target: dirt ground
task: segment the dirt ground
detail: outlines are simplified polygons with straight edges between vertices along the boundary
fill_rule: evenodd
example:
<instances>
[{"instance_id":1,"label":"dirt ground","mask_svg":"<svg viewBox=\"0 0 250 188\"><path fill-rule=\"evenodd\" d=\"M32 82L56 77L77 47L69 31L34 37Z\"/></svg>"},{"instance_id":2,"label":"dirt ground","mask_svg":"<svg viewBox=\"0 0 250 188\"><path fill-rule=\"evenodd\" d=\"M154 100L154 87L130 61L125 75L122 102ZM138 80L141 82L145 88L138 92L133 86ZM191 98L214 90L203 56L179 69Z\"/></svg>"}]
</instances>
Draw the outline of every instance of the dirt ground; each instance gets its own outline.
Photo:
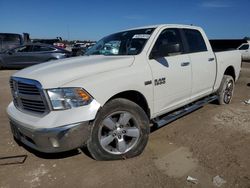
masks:
<instances>
[{"instance_id":1,"label":"dirt ground","mask_svg":"<svg viewBox=\"0 0 250 188\"><path fill-rule=\"evenodd\" d=\"M250 99L250 63L243 63L243 66L240 78L236 85L234 99L230 105L221 106L214 104L209 104L202 108L184 117L177 120L162 128L151 133L149 142L144 152L141 156L131 159L119 161L102 162L96 161L91 158L86 154L78 150L58 155L43 155L17 145L12 136L9 125L6 113L6 107L11 100L8 82L9 76L15 72L15 70L0 70L0 158L4 157L20 155L27 155L27 159L23 164L1 165L15 159L4 160L0 160L0 188L19 187L80 187L168 187L188 187L201 188L214 187L213 178L218 175L225 180L221 187L231 187L250 188L250 104L243 104L244 100ZM198 180L197 184L186 181L188 175Z\"/></svg>"}]
</instances>

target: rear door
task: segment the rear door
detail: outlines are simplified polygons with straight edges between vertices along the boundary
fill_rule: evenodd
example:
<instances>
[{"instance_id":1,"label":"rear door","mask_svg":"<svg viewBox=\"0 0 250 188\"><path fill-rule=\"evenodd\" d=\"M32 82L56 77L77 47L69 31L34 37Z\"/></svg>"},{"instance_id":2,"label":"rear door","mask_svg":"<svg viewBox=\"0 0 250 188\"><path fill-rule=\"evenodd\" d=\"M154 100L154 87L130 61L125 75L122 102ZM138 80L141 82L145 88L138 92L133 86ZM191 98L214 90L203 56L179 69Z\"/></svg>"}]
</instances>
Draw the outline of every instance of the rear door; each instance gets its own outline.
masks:
<instances>
[{"instance_id":1,"label":"rear door","mask_svg":"<svg viewBox=\"0 0 250 188\"><path fill-rule=\"evenodd\" d=\"M49 46L41 45L34 45L33 50L33 55L32 53L33 57L32 58L34 59L33 64L37 64L48 61L54 59L55 59L57 58L53 56L53 53L55 53L56 49L53 48Z\"/></svg>"},{"instance_id":2,"label":"rear door","mask_svg":"<svg viewBox=\"0 0 250 188\"><path fill-rule=\"evenodd\" d=\"M151 68L153 76L154 92L154 109L157 113L156 115L162 114L171 110L188 102L190 98L191 92L191 68L189 56L190 55L186 54L185 55L183 42L181 36L180 30L176 28L169 28L163 30L158 37L154 45L150 55L150 57L152 53L157 54L157 52L161 50L162 43L173 45L179 45L179 51L172 53L168 53L166 56L157 58L149 57L149 64Z\"/></svg>"},{"instance_id":3,"label":"rear door","mask_svg":"<svg viewBox=\"0 0 250 188\"><path fill-rule=\"evenodd\" d=\"M216 74L216 61L215 56L210 46L206 46L210 42L207 40L203 40L206 38L205 34L195 29L182 29L187 46L188 50L189 57L192 65L192 86L191 99L197 99L201 97L205 96L209 94L213 91L213 87L215 82Z\"/></svg>"}]
</instances>

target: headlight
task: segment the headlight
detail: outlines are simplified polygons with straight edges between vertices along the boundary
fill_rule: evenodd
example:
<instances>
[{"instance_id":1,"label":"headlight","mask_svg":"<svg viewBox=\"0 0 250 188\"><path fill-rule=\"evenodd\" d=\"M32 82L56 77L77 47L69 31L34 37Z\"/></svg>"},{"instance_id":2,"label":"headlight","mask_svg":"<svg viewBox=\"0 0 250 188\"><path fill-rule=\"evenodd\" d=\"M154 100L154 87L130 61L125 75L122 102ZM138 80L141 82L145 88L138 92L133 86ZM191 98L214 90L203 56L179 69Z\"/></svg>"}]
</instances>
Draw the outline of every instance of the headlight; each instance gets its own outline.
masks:
<instances>
[{"instance_id":1,"label":"headlight","mask_svg":"<svg viewBox=\"0 0 250 188\"><path fill-rule=\"evenodd\" d=\"M48 89L47 92L51 102L51 104L54 110L63 110L78 107L83 106L89 104L92 100L91 96L85 91L81 88L58 88L54 89Z\"/></svg>"}]
</instances>

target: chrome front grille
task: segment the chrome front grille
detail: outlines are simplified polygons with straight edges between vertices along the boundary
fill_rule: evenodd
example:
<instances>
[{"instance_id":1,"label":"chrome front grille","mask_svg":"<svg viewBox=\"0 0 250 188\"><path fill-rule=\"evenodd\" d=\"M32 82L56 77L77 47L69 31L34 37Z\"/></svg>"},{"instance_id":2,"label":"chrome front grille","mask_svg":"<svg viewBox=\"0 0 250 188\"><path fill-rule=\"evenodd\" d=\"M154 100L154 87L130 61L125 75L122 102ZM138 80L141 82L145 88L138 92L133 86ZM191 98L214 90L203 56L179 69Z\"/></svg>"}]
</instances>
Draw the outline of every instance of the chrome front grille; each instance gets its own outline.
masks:
<instances>
[{"instance_id":1,"label":"chrome front grille","mask_svg":"<svg viewBox=\"0 0 250 188\"><path fill-rule=\"evenodd\" d=\"M39 88L37 88L37 86L24 83L20 83L22 82L18 83L18 89L19 93L23 94L34 95L40 95Z\"/></svg>"},{"instance_id":2,"label":"chrome front grille","mask_svg":"<svg viewBox=\"0 0 250 188\"><path fill-rule=\"evenodd\" d=\"M13 77L10 80L10 86L13 98L13 102L16 107L20 110L23 111L27 111L31 113L42 114L43 114L47 113L49 108L48 108L45 97L43 93L41 85L38 81L28 79Z\"/></svg>"}]
</instances>

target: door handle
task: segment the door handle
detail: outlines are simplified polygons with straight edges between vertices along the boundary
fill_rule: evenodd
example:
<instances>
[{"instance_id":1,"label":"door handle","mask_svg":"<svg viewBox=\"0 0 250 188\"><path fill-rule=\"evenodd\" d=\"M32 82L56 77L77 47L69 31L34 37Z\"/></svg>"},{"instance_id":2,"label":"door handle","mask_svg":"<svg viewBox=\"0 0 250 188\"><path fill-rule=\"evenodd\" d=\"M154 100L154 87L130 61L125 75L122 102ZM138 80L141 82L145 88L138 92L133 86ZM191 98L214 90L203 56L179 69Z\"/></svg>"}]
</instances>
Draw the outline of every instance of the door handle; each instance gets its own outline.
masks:
<instances>
[{"instance_id":1,"label":"door handle","mask_svg":"<svg viewBox=\"0 0 250 188\"><path fill-rule=\"evenodd\" d=\"M208 61L210 62L215 60L215 58L209 58Z\"/></svg>"},{"instance_id":2,"label":"door handle","mask_svg":"<svg viewBox=\"0 0 250 188\"><path fill-rule=\"evenodd\" d=\"M189 62L183 62L182 61L181 66L187 66L191 63Z\"/></svg>"}]
</instances>

